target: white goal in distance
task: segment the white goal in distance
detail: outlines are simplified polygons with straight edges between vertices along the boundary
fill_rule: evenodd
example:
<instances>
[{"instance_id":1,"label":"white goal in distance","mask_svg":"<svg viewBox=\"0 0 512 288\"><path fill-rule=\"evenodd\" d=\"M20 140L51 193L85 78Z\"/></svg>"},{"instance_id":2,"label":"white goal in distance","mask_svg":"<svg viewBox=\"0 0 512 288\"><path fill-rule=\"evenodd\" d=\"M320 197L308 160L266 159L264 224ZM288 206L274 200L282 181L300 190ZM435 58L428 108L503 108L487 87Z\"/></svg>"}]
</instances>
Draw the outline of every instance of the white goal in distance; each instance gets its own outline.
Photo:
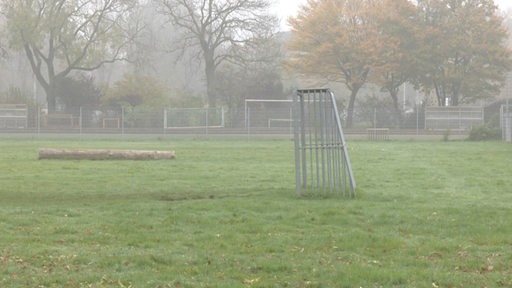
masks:
<instances>
[{"instance_id":1,"label":"white goal in distance","mask_svg":"<svg viewBox=\"0 0 512 288\"><path fill-rule=\"evenodd\" d=\"M269 129L276 128L285 128L292 129L293 125L293 110L292 106L293 104L292 100L282 99L245 99L245 126L247 129L254 128L265 128Z\"/></svg>"},{"instance_id":2,"label":"white goal in distance","mask_svg":"<svg viewBox=\"0 0 512 288\"><path fill-rule=\"evenodd\" d=\"M183 129L206 128L220 128L225 127L225 117L224 119L225 112L222 106L219 108L169 108L164 110L164 129Z\"/></svg>"}]
</instances>

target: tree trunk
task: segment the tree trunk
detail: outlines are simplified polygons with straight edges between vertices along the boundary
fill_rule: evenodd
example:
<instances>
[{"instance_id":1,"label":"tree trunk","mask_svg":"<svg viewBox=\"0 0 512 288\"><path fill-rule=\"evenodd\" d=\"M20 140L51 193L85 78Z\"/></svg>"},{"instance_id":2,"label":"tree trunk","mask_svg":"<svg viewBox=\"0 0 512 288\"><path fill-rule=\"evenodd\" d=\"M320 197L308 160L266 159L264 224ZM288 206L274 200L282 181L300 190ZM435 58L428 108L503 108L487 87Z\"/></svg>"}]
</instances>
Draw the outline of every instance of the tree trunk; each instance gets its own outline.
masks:
<instances>
[{"instance_id":1,"label":"tree trunk","mask_svg":"<svg viewBox=\"0 0 512 288\"><path fill-rule=\"evenodd\" d=\"M56 97L56 77L54 72L53 63L47 60L46 64L51 66L48 67L47 75L48 79L46 79L42 71L41 64L42 66L42 59L37 54L37 48L31 45L27 44L24 47L25 53L29 61L32 70L38 82L44 90L46 96L48 108L48 113L54 113L56 109L57 104Z\"/></svg>"},{"instance_id":2,"label":"tree trunk","mask_svg":"<svg viewBox=\"0 0 512 288\"><path fill-rule=\"evenodd\" d=\"M78 160L150 160L169 159L173 159L177 156L174 151L155 151L133 150L80 150L58 149L43 148L39 150L39 159L55 159Z\"/></svg>"},{"instance_id":3,"label":"tree trunk","mask_svg":"<svg viewBox=\"0 0 512 288\"><path fill-rule=\"evenodd\" d=\"M403 119L403 115L402 113L406 111L401 111L398 98L398 94L399 90L397 89L389 89L388 92L389 92L393 102L393 108L397 118L394 119L396 119L395 128L400 128L401 124L402 126Z\"/></svg>"},{"instance_id":4,"label":"tree trunk","mask_svg":"<svg viewBox=\"0 0 512 288\"><path fill-rule=\"evenodd\" d=\"M44 88L46 94L48 109L48 113L55 113L56 111L57 104L56 97L56 82L55 84L53 80L47 87L49 88L45 89Z\"/></svg>"},{"instance_id":5,"label":"tree trunk","mask_svg":"<svg viewBox=\"0 0 512 288\"><path fill-rule=\"evenodd\" d=\"M457 86L452 89L451 101L451 105L455 106L459 106L460 103L459 98L460 94L459 91L460 89L458 84L452 84Z\"/></svg>"},{"instance_id":6,"label":"tree trunk","mask_svg":"<svg viewBox=\"0 0 512 288\"><path fill-rule=\"evenodd\" d=\"M208 105L209 108L215 108L217 104L217 99L216 95L215 86L216 76L215 78L216 69L215 64L212 53L207 53L210 51L205 51L205 69L206 85L206 89Z\"/></svg>"},{"instance_id":7,"label":"tree trunk","mask_svg":"<svg viewBox=\"0 0 512 288\"><path fill-rule=\"evenodd\" d=\"M349 104L347 108L347 116L346 127L348 128L352 128L353 126L353 117L355 104L355 100L358 92L361 86L356 86L352 88L350 97L349 102Z\"/></svg>"},{"instance_id":8,"label":"tree trunk","mask_svg":"<svg viewBox=\"0 0 512 288\"><path fill-rule=\"evenodd\" d=\"M438 85L437 81L434 80L433 84L434 84L436 96L437 96L438 104L438 106L442 107L446 106L446 95L444 92L444 88L439 85Z\"/></svg>"}]
</instances>

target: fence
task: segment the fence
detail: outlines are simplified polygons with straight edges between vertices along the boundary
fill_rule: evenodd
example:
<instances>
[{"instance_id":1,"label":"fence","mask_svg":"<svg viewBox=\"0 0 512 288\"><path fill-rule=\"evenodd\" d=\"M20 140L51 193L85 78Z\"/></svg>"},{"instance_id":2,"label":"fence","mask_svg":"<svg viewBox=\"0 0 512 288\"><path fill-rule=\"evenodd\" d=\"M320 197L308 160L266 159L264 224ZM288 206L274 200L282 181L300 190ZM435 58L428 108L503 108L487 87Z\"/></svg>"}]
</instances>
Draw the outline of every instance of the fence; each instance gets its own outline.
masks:
<instances>
[{"instance_id":1,"label":"fence","mask_svg":"<svg viewBox=\"0 0 512 288\"><path fill-rule=\"evenodd\" d=\"M483 107L473 107L458 106L454 107L427 107L425 114L425 129L430 130L469 130L473 127L485 124L484 123L484 111Z\"/></svg>"},{"instance_id":2,"label":"fence","mask_svg":"<svg viewBox=\"0 0 512 288\"><path fill-rule=\"evenodd\" d=\"M205 128L209 127L212 128L216 128L225 127L224 109L222 108L178 108L168 109L164 110L164 128Z\"/></svg>"},{"instance_id":3,"label":"fence","mask_svg":"<svg viewBox=\"0 0 512 288\"><path fill-rule=\"evenodd\" d=\"M217 128L224 127L224 110L220 108L187 108L179 109L173 108L123 107L83 107L50 113L45 108L35 107L28 109L19 105L15 107L3 105L0 109L0 129L13 130L33 130L49 132L74 132L115 133L136 132L165 133L176 129L207 130L211 128Z\"/></svg>"},{"instance_id":4,"label":"fence","mask_svg":"<svg viewBox=\"0 0 512 288\"><path fill-rule=\"evenodd\" d=\"M145 133L158 134L177 133L196 134L201 135L215 133L244 134L248 135L257 134L280 134L293 137L293 105L292 100L250 100L245 101L245 112L238 118L226 120L224 116L231 112L221 108L160 108L138 107L81 107L53 113L49 113L40 107L29 106L19 107L15 105L0 111L0 131L27 131L85 133L110 133L114 134L135 133ZM483 112L481 107L475 107L473 114L464 113L459 110L450 113L442 112L431 113L439 107L423 109L420 105L413 110L402 113L398 113L388 107L357 107L354 111L353 125L350 130L367 134L367 129L389 129L389 134L401 133L399 129L404 129L409 136L415 129L416 134L427 133L436 133L435 131L455 130L466 131L474 125L483 123ZM338 108L343 126L346 113L342 106L338 104ZM500 114L498 105L494 113ZM19 115L13 112L20 107ZM455 107L448 107L452 109L463 109Z\"/></svg>"},{"instance_id":5,"label":"fence","mask_svg":"<svg viewBox=\"0 0 512 288\"><path fill-rule=\"evenodd\" d=\"M23 104L0 104L0 128L14 128L12 129L27 128L28 126L28 110L27 105Z\"/></svg>"},{"instance_id":6,"label":"fence","mask_svg":"<svg viewBox=\"0 0 512 288\"><path fill-rule=\"evenodd\" d=\"M503 140L508 142L512 142L512 107L509 105L502 105L500 109L500 125L502 132L502 138Z\"/></svg>"},{"instance_id":7,"label":"fence","mask_svg":"<svg viewBox=\"0 0 512 288\"><path fill-rule=\"evenodd\" d=\"M354 110L353 117L353 127L358 129L375 128L414 129L418 130L424 129L425 119L423 107L419 106L404 113L398 113L393 109L389 107L358 107ZM285 132L288 128L290 132L292 128L292 100L251 99L245 100L245 112L244 119L245 127L250 130L268 129L273 130L280 129ZM345 120L346 112L339 104L337 108L340 112L342 122Z\"/></svg>"}]
</instances>

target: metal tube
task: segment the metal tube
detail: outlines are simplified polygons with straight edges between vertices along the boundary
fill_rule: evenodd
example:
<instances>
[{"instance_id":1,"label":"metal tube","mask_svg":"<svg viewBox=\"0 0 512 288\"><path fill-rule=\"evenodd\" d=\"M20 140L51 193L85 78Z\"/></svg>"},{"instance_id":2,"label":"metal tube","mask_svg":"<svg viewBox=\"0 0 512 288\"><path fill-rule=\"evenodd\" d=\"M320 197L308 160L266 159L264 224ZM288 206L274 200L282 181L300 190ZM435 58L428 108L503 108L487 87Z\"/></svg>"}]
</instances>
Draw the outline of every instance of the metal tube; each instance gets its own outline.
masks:
<instances>
[{"instance_id":1,"label":"metal tube","mask_svg":"<svg viewBox=\"0 0 512 288\"><path fill-rule=\"evenodd\" d=\"M332 193L334 188L332 180L333 180L332 175L331 175L333 171L331 164L332 157L331 152L332 152L331 141L331 128L330 130L331 125L330 116L331 116L330 109L328 109L328 107L330 103L327 101L325 101L324 109L325 111L325 119L326 123L325 132L325 144L324 144L326 155L327 178L327 180L329 187L329 193Z\"/></svg>"},{"instance_id":2,"label":"metal tube","mask_svg":"<svg viewBox=\"0 0 512 288\"><path fill-rule=\"evenodd\" d=\"M121 134L124 135L124 126L125 120L124 122L125 114L124 107L121 107Z\"/></svg>"},{"instance_id":3,"label":"metal tube","mask_svg":"<svg viewBox=\"0 0 512 288\"><path fill-rule=\"evenodd\" d=\"M315 160L314 155L314 141L313 137L314 123L314 117L312 117L312 113L314 112L314 107L315 103L311 101L311 97L309 93L308 94L308 117L307 121L308 125L308 133L309 139L308 143L309 151L311 179L311 185L307 186L312 188L310 192L314 192L315 190L316 183L315 178L316 167L314 166ZM311 103L313 103L313 107L311 107ZM314 98L313 96L313 100L314 102Z\"/></svg>"},{"instance_id":4,"label":"metal tube","mask_svg":"<svg viewBox=\"0 0 512 288\"><path fill-rule=\"evenodd\" d=\"M307 164L306 131L306 121L307 121L306 117L305 108L304 95L301 95L300 100L301 129L301 137L302 169L302 173L303 179L302 183L303 187L307 190L308 184L307 178L308 180L307 169Z\"/></svg>"},{"instance_id":5,"label":"metal tube","mask_svg":"<svg viewBox=\"0 0 512 288\"><path fill-rule=\"evenodd\" d=\"M336 116L337 123L337 127L343 148L345 160L344 162L347 164L347 167L350 179L351 189L354 192L356 188L356 184L355 179L353 175L349 157L347 149L345 143L346 143L344 137L341 121L338 116L337 118ZM334 93L330 92L331 98L333 102L334 104L335 102ZM336 105L333 105L336 114L339 115Z\"/></svg>"},{"instance_id":6,"label":"metal tube","mask_svg":"<svg viewBox=\"0 0 512 288\"><path fill-rule=\"evenodd\" d=\"M295 170L296 182L296 195L299 196L301 195L301 152L299 128L301 118L299 112L299 96L294 94L293 99L292 109L293 123L294 142L295 150L295 166L296 172Z\"/></svg>"},{"instance_id":7,"label":"metal tube","mask_svg":"<svg viewBox=\"0 0 512 288\"><path fill-rule=\"evenodd\" d=\"M205 135L208 136L209 130L208 132L209 120L209 108L206 108L205 111Z\"/></svg>"},{"instance_id":8,"label":"metal tube","mask_svg":"<svg viewBox=\"0 0 512 288\"><path fill-rule=\"evenodd\" d=\"M326 171L325 140L325 134L326 124L327 124L325 120L325 95L320 90L319 93L319 104L320 128L319 126L320 134L320 145L319 150L320 148L321 158L322 180L322 184L324 195L327 191L326 178L327 171Z\"/></svg>"},{"instance_id":9,"label":"metal tube","mask_svg":"<svg viewBox=\"0 0 512 288\"><path fill-rule=\"evenodd\" d=\"M83 123L82 120L83 122L82 118L83 114L82 107L81 105L79 108L79 134L81 138L82 134L82 125Z\"/></svg>"},{"instance_id":10,"label":"metal tube","mask_svg":"<svg viewBox=\"0 0 512 288\"><path fill-rule=\"evenodd\" d=\"M334 132L334 115L332 109L329 114L330 128L330 137L329 141L330 145L330 156L329 160L330 160L332 182L333 188L332 193L336 193L338 188L336 178L336 165L335 167L336 161L336 152L338 149L334 136L336 135ZM331 106L334 103L330 103Z\"/></svg>"}]
</instances>

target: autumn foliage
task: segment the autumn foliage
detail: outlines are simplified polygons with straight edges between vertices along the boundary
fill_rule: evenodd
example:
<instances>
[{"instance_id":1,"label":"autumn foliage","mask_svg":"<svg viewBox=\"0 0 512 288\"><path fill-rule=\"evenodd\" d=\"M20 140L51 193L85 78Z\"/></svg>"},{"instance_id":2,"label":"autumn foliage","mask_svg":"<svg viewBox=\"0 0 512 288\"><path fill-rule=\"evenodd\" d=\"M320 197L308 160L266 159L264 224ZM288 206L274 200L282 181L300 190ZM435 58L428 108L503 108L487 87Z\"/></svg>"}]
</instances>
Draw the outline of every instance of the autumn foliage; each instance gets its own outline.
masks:
<instances>
[{"instance_id":1,"label":"autumn foliage","mask_svg":"<svg viewBox=\"0 0 512 288\"><path fill-rule=\"evenodd\" d=\"M425 0L412 2L407 0L309 0L301 9L296 17L289 19L289 23L292 28L292 38L288 46L291 55L286 65L290 71L308 79L314 79L319 83L342 82L350 92L347 110L347 125L351 127L353 110L358 92L367 82L378 86L391 96L395 109L399 111L397 95L400 86L407 81L426 92L436 94L439 105L468 103L497 94L504 81L504 76L511 66L510 52L505 45L507 35L495 5L489 0Z\"/></svg>"}]
</instances>

